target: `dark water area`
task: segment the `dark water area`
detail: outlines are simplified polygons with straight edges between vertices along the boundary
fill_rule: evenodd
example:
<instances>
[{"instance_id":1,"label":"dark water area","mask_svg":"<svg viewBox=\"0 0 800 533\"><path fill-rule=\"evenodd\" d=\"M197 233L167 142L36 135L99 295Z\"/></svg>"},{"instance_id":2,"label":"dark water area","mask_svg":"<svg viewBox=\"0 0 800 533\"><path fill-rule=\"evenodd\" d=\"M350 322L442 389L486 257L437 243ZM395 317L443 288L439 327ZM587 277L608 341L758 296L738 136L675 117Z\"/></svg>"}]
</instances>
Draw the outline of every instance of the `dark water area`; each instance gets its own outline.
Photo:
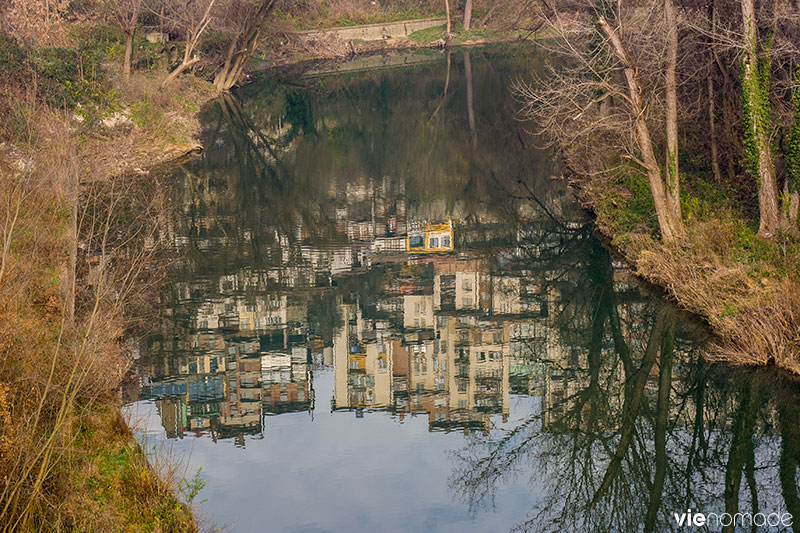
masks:
<instances>
[{"instance_id":1,"label":"dark water area","mask_svg":"<svg viewBox=\"0 0 800 533\"><path fill-rule=\"evenodd\" d=\"M548 58L537 49L512 47L396 56L402 67L314 75L266 73L230 97L212 103L203 115L205 153L174 170L176 212L166 225L175 261L157 302L158 318L136 351L137 380L128 410L148 448L167 449L186 460L189 480L199 468L206 485L194 500L199 516L231 531L649 531L722 530L709 514L737 513L799 515L800 387L775 372L731 368L699 357L710 339L703 326L637 280L594 234L592 223L561 179L556 157L518 116L510 84L542 74ZM706 527L679 525L688 509L708 516ZM792 530L784 525L756 530Z\"/></svg>"}]
</instances>

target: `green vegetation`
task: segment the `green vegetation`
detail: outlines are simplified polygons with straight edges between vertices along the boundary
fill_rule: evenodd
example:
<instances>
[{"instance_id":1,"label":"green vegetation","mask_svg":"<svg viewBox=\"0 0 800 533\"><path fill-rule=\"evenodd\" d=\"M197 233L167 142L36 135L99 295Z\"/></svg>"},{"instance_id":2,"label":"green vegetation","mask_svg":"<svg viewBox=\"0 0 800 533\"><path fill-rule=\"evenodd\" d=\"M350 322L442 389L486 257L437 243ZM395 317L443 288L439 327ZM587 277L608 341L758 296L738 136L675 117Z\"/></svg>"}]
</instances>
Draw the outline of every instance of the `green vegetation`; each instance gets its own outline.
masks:
<instances>
[{"instance_id":1,"label":"green vegetation","mask_svg":"<svg viewBox=\"0 0 800 533\"><path fill-rule=\"evenodd\" d=\"M84 428L80 438L84 439L81 446L89 452L81 465L80 474L72 478L74 493L86 494L81 503L87 507L75 517L76 524L90 530L165 531L194 531L194 522L187 504L191 504L191 499L185 497L186 505L175 498L171 489L156 474L139 446L132 442L123 421L119 421L120 435L100 435L96 428ZM194 490L199 491L203 486L202 479L197 478L192 481Z\"/></svg>"},{"instance_id":2,"label":"green vegetation","mask_svg":"<svg viewBox=\"0 0 800 533\"><path fill-rule=\"evenodd\" d=\"M744 134L744 153L749 174L756 179L757 183L760 179L761 173L760 167L761 163L760 140L761 136L769 136L772 127L771 108L769 100L769 94L771 74L770 59L763 58L758 61L755 71L755 79L750 80L743 76L742 83L742 105L743 109L741 126ZM744 59L742 59L742 69L744 70Z\"/></svg>"},{"instance_id":3,"label":"green vegetation","mask_svg":"<svg viewBox=\"0 0 800 533\"><path fill-rule=\"evenodd\" d=\"M0 529L28 531L195 531L191 510L176 498L181 484L159 477L169 469L154 469L139 449L119 413L118 385L129 361L118 345L126 324L125 311L134 299L111 296L126 293L125 279L116 268L137 269L143 258L133 259L115 251L113 260L101 262L111 226L125 211L115 195L135 185L121 174L187 153L199 129L194 114L213 93L208 83L196 78L182 78L166 90L157 90L162 75L149 69L123 80L119 64L123 42L119 32L101 24L71 27L68 39L59 46L27 44L0 30L0 186L0 374L0 504ZM142 204L137 217L112 230L113 236L143 249L142 240L156 226L146 218L153 208ZM78 241L93 251L94 257L78 251ZM195 496L201 479L187 485ZM146 202L148 195L131 195Z\"/></svg>"},{"instance_id":4,"label":"green vegetation","mask_svg":"<svg viewBox=\"0 0 800 533\"><path fill-rule=\"evenodd\" d=\"M109 82L107 73L104 63L113 57L120 43L115 32L104 27L99 27L82 34L76 35L76 46L72 48L45 47L32 49L22 47L8 34L0 33L0 71L4 75L17 77L19 81L30 84L34 82L47 103L52 106L65 106L71 109L81 106L97 109L113 106L116 99L115 91Z\"/></svg>"},{"instance_id":5,"label":"green vegetation","mask_svg":"<svg viewBox=\"0 0 800 533\"><path fill-rule=\"evenodd\" d=\"M646 177L640 173L622 167L615 176L598 194L596 200L596 209L598 216L598 222L609 234L618 235L633 232L657 235L658 229L653 203Z\"/></svg>"},{"instance_id":6,"label":"green vegetation","mask_svg":"<svg viewBox=\"0 0 800 533\"><path fill-rule=\"evenodd\" d=\"M413 41L420 43L429 43L445 37L446 28L446 24L439 26L435 26L417 31L408 36Z\"/></svg>"},{"instance_id":7,"label":"green vegetation","mask_svg":"<svg viewBox=\"0 0 800 533\"><path fill-rule=\"evenodd\" d=\"M458 23L453 25L453 34L449 42L453 45L462 45L490 41L501 41L510 40L524 36L524 32L517 30L495 30L474 27L469 30L464 30L462 26ZM445 39L446 25L441 25L417 31L409 35L409 39L420 44L428 44Z\"/></svg>"},{"instance_id":8,"label":"green vegetation","mask_svg":"<svg viewBox=\"0 0 800 533\"><path fill-rule=\"evenodd\" d=\"M382 3L373 2L370 6L345 0L323 1L316 0L302 5L277 10L278 17L285 24L299 30L322 29L332 27L391 22L445 16L444 2L433 0L408 0L389 3Z\"/></svg>"},{"instance_id":9,"label":"green vegetation","mask_svg":"<svg viewBox=\"0 0 800 533\"><path fill-rule=\"evenodd\" d=\"M659 242L653 207L646 184L634 173L624 174L609 184L588 186L583 193L595 209L598 226L636 267L639 274L668 289L683 307L705 318L722 340L713 348L714 356L738 363L761 364L772 361L793 372L800 370L794 349L794 318L800 307L796 282L800 277L800 235L794 231L786 231L768 240L757 236L758 222L748 215L748 202L693 174L684 172L682 203L686 231L679 242L669 246Z\"/></svg>"},{"instance_id":10,"label":"green vegetation","mask_svg":"<svg viewBox=\"0 0 800 533\"><path fill-rule=\"evenodd\" d=\"M683 307L705 318L720 340L709 350L713 357L741 364L764 364L770 361L791 372L800 374L800 338L800 234L797 187L800 165L800 108L794 57L783 45L792 40L796 26L774 27L764 40L760 35L770 14L756 9L754 0L741 0L732 14L693 12L701 23L691 27L675 19L673 2L668 0L639 11L589 3L574 10L574 27L562 28L568 9L559 10L558 22L548 21L568 59L547 81L517 85L518 94L526 104L523 111L560 143L571 178L580 185L584 203L593 206L599 227L647 279L665 288ZM703 91L670 81L699 75L704 79ZM680 174L680 188L659 189L659 179ZM722 44L733 31L741 39L736 54ZM649 55L653 42L665 43L665 54ZM688 58L713 57L715 68L704 71L709 64ZM705 34L697 30L702 24L717 29ZM680 189L679 198L668 195Z\"/></svg>"},{"instance_id":11,"label":"green vegetation","mask_svg":"<svg viewBox=\"0 0 800 533\"><path fill-rule=\"evenodd\" d=\"M800 69L798 69L795 78L796 85L793 90L792 95L794 114L787 141L786 156L786 170L788 181L788 187L790 192L800 191Z\"/></svg>"},{"instance_id":12,"label":"green vegetation","mask_svg":"<svg viewBox=\"0 0 800 533\"><path fill-rule=\"evenodd\" d=\"M4 225L4 250L0 272L0 405L0 473L5 481L0 491L0 521L11 530L148 531L194 531L190 510L175 498L172 485L161 479L140 451L119 412L115 391L127 361L116 341L122 331L122 314L104 290L63 267L77 236L74 230L78 213L70 208L69 197L62 193L87 154L81 154L56 114L41 116L31 147L31 169L46 168L53 187L38 186L36 174L15 169L0 161L0 195L9 202L3 206L15 214L14 223ZM83 242L93 243L99 235L86 226L78 229ZM110 208L90 203L79 207L84 218L95 208L111 213ZM109 270L109 282L124 291L124 284ZM115 261L136 267L119 255ZM103 197L97 189L88 196Z\"/></svg>"}]
</instances>

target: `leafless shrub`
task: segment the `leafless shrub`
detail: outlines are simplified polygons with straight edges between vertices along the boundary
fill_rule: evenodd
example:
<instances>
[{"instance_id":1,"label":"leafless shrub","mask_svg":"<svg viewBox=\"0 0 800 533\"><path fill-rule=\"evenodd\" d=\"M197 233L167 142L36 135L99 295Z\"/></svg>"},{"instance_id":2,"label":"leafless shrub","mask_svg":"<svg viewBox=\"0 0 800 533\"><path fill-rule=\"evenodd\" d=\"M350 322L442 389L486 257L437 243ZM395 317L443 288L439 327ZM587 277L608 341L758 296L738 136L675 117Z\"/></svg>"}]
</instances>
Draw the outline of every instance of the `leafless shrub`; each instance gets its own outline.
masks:
<instances>
[{"instance_id":1,"label":"leafless shrub","mask_svg":"<svg viewBox=\"0 0 800 533\"><path fill-rule=\"evenodd\" d=\"M132 305L137 305L148 284L158 280L157 244L169 235L162 231L164 199L157 196L132 194L142 179L96 180L91 172L86 172L86 162L65 115L41 107L32 115L30 147L0 153L0 224L2 228L2 278L0 282L0 417L4 422L0 428L0 522L12 530L44 527L69 519L77 503L70 504L71 468L81 431L102 411L114 408L116 390L129 363L118 341L123 337L124 313ZM151 481L131 485L133 491L159 482L153 471L134 458L131 466ZM132 197L138 204L125 203Z\"/></svg>"}]
</instances>

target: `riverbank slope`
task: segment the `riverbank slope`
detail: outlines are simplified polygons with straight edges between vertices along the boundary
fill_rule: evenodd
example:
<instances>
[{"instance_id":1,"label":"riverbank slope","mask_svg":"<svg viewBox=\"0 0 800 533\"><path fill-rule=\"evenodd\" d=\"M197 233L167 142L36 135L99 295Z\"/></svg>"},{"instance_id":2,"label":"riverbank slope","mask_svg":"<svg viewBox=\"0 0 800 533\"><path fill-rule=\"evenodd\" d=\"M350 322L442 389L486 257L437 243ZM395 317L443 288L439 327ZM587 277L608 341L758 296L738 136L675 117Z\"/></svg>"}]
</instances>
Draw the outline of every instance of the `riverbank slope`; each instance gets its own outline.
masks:
<instances>
[{"instance_id":1,"label":"riverbank slope","mask_svg":"<svg viewBox=\"0 0 800 533\"><path fill-rule=\"evenodd\" d=\"M144 271L153 272L158 246L153 246L159 197L136 192L148 184L147 167L196 150L197 111L213 94L209 83L192 77L183 78L167 91L158 90L160 72L136 72L126 80L109 60L117 42L97 34L102 28L78 29L71 47L25 47L6 35L0 35L0 221L2 228L0 275L0 399L0 517L4 530L195 531L196 525L189 506L177 497L197 480L186 479L172 462L159 460L156 469L135 440L120 412L119 386L132 358L121 342L130 324L127 311L147 297L147 286L141 282Z\"/></svg>"},{"instance_id":2,"label":"riverbank slope","mask_svg":"<svg viewBox=\"0 0 800 533\"><path fill-rule=\"evenodd\" d=\"M633 266L637 274L665 290L680 306L704 319L718 339L704 354L708 359L749 366L774 365L796 376L800 375L800 237L796 230L790 229L768 240L757 237L757 222L745 214L735 201L712 189L698 176L687 178L683 193L685 233L674 243L665 243L658 238L654 210L646 186L635 174L621 173L609 181L608 174L580 175L571 180L583 204L595 214L598 228Z\"/></svg>"}]
</instances>

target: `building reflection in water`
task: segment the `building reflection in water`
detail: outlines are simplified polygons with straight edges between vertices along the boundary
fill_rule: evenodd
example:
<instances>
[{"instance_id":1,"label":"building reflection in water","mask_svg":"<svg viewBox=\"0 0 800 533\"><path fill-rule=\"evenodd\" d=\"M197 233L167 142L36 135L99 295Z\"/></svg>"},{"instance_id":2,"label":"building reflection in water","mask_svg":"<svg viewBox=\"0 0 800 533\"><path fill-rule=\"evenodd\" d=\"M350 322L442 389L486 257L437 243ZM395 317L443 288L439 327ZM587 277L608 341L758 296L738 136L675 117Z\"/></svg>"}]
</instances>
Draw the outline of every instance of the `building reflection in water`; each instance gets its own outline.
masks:
<instances>
[{"instance_id":1,"label":"building reflection in water","mask_svg":"<svg viewBox=\"0 0 800 533\"><path fill-rule=\"evenodd\" d=\"M305 237L310 230L300 221L283 236L277 229L270 235L264 268L241 267L237 272L203 276L193 274L175 282L165 296L161 333L150 337L138 366L143 386L140 396L156 400L164 428L169 438L208 434L214 439L234 438L243 445L245 436L263 436L266 415L314 411L313 369L332 365L336 379L331 410L353 411L358 418L371 411L385 411L402 421L405 416L428 416L430 431L489 431L493 415L507 420L511 393L543 395L547 368L540 362L532 362L531 346L550 352L561 350L551 310L559 308L557 284L548 284L545 273L530 271L518 265L546 247L542 241L532 247L529 233L550 234L552 222L515 215L515 226L503 226L487 212L471 223L446 219L432 223L407 215L404 191L386 180L346 183L346 195L331 189L330 221L340 242L315 243ZM214 232L216 217L194 217L192 246L201 249L204 260L234 244ZM578 210L569 231L580 239L588 233ZM411 235L423 235L425 251L410 245ZM493 232L494 245L485 250L487 230ZM242 241L249 243L255 236L242 231ZM176 238L179 247L188 245L185 239ZM425 207L429 215L437 206Z\"/></svg>"}]
</instances>

